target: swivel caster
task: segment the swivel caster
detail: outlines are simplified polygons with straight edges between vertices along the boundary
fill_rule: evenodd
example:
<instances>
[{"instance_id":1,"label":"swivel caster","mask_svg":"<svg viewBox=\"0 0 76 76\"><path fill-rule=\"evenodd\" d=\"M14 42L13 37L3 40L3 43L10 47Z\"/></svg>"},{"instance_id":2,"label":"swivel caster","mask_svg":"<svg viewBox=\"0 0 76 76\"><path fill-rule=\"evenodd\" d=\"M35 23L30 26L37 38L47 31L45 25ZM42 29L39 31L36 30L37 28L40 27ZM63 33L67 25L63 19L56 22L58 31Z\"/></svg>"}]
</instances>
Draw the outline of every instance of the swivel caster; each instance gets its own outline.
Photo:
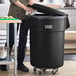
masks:
<instances>
[{"instance_id":1,"label":"swivel caster","mask_svg":"<svg viewBox=\"0 0 76 76\"><path fill-rule=\"evenodd\" d=\"M38 73L40 75L43 73L39 70Z\"/></svg>"},{"instance_id":2,"label":"swivel caster","mask_svg":"<svg viewBox=\"0 0 76 76\"><path fill-rule=\"evenodd\" d=\"M46 71L45 67L43 70L44 74Z\"/></svg>"},{"instance_id":3,"label":"swivel caster","mask_svg":"<svg viewBox=\"0 0 76 76\"><path fill-rule=\"evenodd\" d=\"M58 73L58 67L57 69L53 69L52 72L52 74L56 74L57 71Z\"/></svg>"},{"instance_id":4,"label":"swivel caster","mask_svg":"<svg viewBox=\"0 0 76 76\"><path fill-rule=\"evenodd\" d=\"M36 74L37 70L36 68L33 69L34 73L35 74Z\"/></svg>"}]
</instances>

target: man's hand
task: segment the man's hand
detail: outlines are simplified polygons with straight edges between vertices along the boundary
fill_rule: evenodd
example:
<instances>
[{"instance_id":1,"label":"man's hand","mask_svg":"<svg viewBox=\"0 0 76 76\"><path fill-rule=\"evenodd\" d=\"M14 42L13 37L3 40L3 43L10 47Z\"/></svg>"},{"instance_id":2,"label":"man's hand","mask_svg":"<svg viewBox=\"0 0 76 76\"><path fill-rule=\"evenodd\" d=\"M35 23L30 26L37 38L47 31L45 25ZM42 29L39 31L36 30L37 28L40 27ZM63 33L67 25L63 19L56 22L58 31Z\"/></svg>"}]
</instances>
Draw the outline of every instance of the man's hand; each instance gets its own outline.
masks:
<instances>
[{"instance_id":1,"label":"man's hand","mask_svg":"<svg viewBox=\"0 0 76 76\"><path fill-rule=\"evenodd\" d=\"M34 11L33 8L29 7L26 6L19 1L16 1L14 4L23 9L29 13L32 13Z\"/></svg>"},{"instance_id":2,"label":"man's hand","mask_svg":"<svg viewBox=\"0 0 76 76\"><path fill-rule=\"evenodd\" d=\"M31 14L34 10L30 7L26 7L25 10L29 13L27 14Z\"/></svg>"},{"instance_id":3,"label":"man's hand","mask_svg":"<svg viewBox=\"0 0 76 76\"><path fill-rule=\"evenodd\" d=\"M29 3L27 4L32 5L35 3L39 2L39 0L29 0Z\"/></svg>"},{"instance_id":4,"label":"man's hand","mask_svg":"<svg viewBox=\"0 0 76 76\"><path fill-rule=\"evenodd\" d=\"M29 5L33 5L35 3L31 2L28 2Z\"/></svg>"}]
</instances>

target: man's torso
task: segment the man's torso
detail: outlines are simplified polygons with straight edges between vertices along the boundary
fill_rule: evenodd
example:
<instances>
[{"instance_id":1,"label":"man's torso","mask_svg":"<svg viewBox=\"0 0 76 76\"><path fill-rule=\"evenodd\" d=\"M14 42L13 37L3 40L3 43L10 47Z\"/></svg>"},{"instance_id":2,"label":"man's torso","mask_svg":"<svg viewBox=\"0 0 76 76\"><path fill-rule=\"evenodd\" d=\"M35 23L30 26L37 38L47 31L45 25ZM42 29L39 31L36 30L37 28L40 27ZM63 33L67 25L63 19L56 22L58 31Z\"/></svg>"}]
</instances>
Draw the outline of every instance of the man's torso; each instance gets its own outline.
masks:
<instances>
[{"instance_id":1,"label":"man's torso","mask_svg":"<svg viewBox=\"0 0 76 76\"><path fill-rule=\"evenodd\" d=\"M25 11L21 8L17 6L13 3L10 1L14 1L12 0L9 1L11 2L9 11L8 15L11 16L21 19L25 19L25 12L27 11ZM19 0L20 2L26 6L27 6L29 0ZM16 1L18 0L13 0Z\"/></svg>"}]
</instances>

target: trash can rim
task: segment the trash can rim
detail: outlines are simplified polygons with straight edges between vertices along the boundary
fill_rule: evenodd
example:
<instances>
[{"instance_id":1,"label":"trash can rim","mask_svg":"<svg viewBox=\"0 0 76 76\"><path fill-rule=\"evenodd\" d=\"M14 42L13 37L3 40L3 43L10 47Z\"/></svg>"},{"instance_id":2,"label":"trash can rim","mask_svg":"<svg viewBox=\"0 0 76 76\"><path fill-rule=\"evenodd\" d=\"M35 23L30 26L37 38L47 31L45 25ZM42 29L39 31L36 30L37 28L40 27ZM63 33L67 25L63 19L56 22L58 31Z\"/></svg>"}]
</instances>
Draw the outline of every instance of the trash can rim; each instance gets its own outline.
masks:
<instances>
[{"instance_id":1,"label":"trash can rim","mask_svg":"<svg viewBox=\"0 0 76 76\"><path fill-rule=\"evenodd\" d=\"M45 18L56 19L63 19L67 17L65 16L41 16L37 15L39 16L33 15L32 16L32 17L37 18Z\"/></svg>"}]
</instances>

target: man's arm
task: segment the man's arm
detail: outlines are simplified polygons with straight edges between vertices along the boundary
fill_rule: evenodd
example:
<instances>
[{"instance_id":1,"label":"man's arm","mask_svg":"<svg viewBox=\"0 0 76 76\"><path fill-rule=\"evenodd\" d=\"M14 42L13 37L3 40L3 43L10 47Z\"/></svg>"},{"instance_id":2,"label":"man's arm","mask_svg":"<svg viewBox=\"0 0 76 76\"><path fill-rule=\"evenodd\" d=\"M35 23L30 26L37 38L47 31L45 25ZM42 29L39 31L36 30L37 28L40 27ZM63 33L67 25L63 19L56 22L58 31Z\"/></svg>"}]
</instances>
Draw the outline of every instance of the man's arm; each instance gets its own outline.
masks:
<instances>
[{"instance_id":1,"label":"man's arm","mask_svg":"<svg viewBox=\"0 0 76 76\"><path fill-rule=\"evenodd\" d=\"M15 4L15 5L21 8L26 11L31 12L34 10L30 7L25 6L25 5L18 0L11 0L9 1Z\"/></svg>"},{"instance_id":2,"label":"man's arm","mask_svg":"<svg viewBox=\"0 0 76 76\"><path fill-rule=\"evenodd\" d=\"M28 11L33 10L33 9L26 6L19 1L15 1L17 2L14 2L14 4L23 9L26 11Z\"/></svg>"}]
</instances>

